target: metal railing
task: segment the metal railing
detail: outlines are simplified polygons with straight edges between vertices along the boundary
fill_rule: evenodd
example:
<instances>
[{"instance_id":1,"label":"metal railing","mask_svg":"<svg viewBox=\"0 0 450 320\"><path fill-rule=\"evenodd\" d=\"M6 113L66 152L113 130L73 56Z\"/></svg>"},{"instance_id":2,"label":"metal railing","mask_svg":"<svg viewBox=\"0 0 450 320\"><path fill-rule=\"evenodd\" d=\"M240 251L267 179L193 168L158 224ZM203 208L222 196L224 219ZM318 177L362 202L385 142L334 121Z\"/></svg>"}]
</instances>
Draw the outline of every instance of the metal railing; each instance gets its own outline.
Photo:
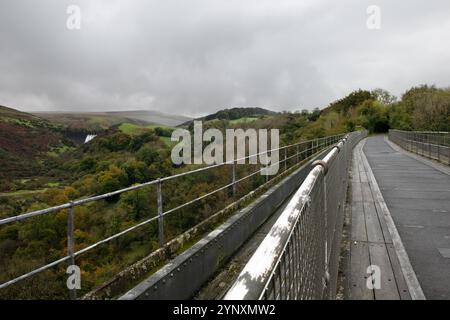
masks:
<instances>
[{"instance_id":1,"label":"metal railing","mask_svg":"<svg viewBox=\"0 0 450 320\"><path fill-rule=\"evenodd\" d=\"M312 140L304 141L244 157L236 160L207 166L158 179L100 195L81 199L45 209L26 213L2 219L0 219L0 226L13 223L24 221L34 217L42 216L63 210L68 210L67 221L67 255L6 282L0 284L0 289L3 289L64 262L68 262L72 265L75 264L75 258L101 245L109 242L154 221L158 223L158 234L159 246L163 247L166 243L164 232L164 217L174 212L215 194L221 191L230 190L234 198L236 195L236 186L240 183L252 177L261 172L261 168L253 172L242 177L238 177L236 167L237 162L241 160L246 160L261 155L279 151L283 158L277 162L281 166L278 175L287 170L312 157L327 148L337 143L345 134L341 134ZM75 249L74 231L75 227L74 221L75 215L74 208L89 203L113 197L123 193L143 188L148 186L156 186L156 192L157 210L156 215L139 223L92 244L77 251ZM214 190L189 201L164 211L164 202L162 189L164 182L170 181L201 172L221 167L226 165L231 166L231 178L229 183ZM76 291L71 289L70 296L72 299L76 298ZM277 176L266 176L266 183L272 178ZM280 164L284 164L283 168Z\"/></svg>"},{"instance_id":2,"label":"metal railing","mask_svg":"<svg viewBox=\"0 0 450 320\"><path fill-rule=\"evenodd\" d=\"M336 296L341 237L348 180L348 168L352 150L356 143L368 134L365 132L355 132L348 135L343 139L320 161L315 161L311 171L297 191L224 298L230 300L241 300L268 299L272 300L323 299L332 299Z\"/></svg>"},{"instance_id":3,"label":"metal railing","mask_svg":"<svg viewBox=\"0 0 450 320\"><path fill-rule=\"evenodd\" d=\"M428 158L436 160L445 164L450 165L450 133L448 132L409 131L393 130L389 130L389 139L401 147L406 150Z\"/></svg>"}]
</instances>

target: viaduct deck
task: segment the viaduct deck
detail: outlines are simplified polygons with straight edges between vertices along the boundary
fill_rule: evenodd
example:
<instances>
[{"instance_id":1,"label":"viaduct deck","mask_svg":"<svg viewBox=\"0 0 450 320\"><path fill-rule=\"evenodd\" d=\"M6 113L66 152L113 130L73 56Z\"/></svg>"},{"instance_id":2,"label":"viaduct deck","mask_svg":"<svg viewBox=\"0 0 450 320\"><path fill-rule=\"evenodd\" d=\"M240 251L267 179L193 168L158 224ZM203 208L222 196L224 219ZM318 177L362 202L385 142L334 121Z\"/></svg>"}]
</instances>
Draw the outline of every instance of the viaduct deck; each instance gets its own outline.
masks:
<instances>
[{"instance_id":1,"label":"viaduct deck","mask_svg":"<svg viewBox=\"0 0 450 320\"><path fill-rule=\"evenodd\" d=\"M396 146L382 136L374 136L364 140L355 148L352 171L351 230L351 242L348 283L348 299L437 299L450 299L450 170L443 165L412 155ZM371 265L379 266L381 273L381 289L367 288L367 268Z\"/></svg>"}]
</instances>

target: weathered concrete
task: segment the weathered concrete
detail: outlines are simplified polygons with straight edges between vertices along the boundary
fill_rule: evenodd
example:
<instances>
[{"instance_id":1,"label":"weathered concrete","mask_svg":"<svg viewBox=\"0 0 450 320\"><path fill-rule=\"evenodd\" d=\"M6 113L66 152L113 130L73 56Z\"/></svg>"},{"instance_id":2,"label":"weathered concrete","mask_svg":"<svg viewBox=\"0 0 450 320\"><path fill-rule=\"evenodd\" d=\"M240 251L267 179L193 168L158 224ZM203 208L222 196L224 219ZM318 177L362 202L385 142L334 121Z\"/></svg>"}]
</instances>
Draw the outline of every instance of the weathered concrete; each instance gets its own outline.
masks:
<instances>
[{"instance_id":1,"label":"weathered concrete","mask_svg":"<svg viewBox=\"0 0 450 320\"><path fill-rule=\"evenodd\" d=\"M427 299L450 299L450 260L441 253L450 248L450 176L426 164L411 157L399 150L394 150L384 139L382 135L368 138L364 151L386 202L422 288Z\"/></svg>"},{"instance_id":2,"label":"weathered concrete","mask_svg":"<svg viewBox=\"0 0 450 320\"><path fill-rule=\"evenodd\" d=\"M222 299L235 281L244 267L248 262L261 243L283 211L286 207L292 197L288 197L286 200L264 224L249 238L245 244L243 244L224 266L223 268L219 270L195 296L195 299L202 300L215 300Z\"/></svg>"}]
</instances>

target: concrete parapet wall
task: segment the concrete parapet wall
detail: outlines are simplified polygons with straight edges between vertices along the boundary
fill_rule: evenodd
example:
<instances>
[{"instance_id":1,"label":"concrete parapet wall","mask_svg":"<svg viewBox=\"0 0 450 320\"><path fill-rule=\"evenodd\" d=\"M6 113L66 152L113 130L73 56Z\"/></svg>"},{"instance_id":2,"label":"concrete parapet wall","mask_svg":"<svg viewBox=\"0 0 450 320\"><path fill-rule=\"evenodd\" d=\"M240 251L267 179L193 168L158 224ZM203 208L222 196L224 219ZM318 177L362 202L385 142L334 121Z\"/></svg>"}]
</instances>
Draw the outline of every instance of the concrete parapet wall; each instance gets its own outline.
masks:
<instances>
[{"instance_id":1,"label":"concrete parapet wall","mask_svg":"<svg viewBox=\"0 0 450 320\"><path fill-rule=\"evenodd\" d=\"M191 247L168 263L162 268L120 298L125 300L134 299L149 299L153 300L164 299L190 299L203 285L239 248L271 215L284 201L291 194L297 189L309 172L312 161L323 157L329 149L327 149L295 171L276 185L272 187L250 205L234 214L228 220Z\"/></svg>"}]
</instances>

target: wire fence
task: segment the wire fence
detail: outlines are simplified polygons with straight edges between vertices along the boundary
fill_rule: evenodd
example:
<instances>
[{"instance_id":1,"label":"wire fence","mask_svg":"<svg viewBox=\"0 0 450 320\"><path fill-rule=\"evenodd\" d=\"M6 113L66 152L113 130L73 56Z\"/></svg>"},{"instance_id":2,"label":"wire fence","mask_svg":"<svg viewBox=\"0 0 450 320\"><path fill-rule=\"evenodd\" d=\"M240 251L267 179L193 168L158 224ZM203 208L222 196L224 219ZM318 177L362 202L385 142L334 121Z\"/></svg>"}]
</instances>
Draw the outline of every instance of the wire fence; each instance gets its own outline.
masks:
<instances>
[{"instance_id":1,"label":"wire fence","mask_svg":"<svg viewBox=\"0 0 450 320\"><path fill-rule=\"evenodd\" d=\"M450 132L429 132L389 130L389 139L401 147L406 150L428 158L436 160L445 164L450 165Z\"/></svg>"},{"instance_id":2,"label":"wire fence","mask_svg":"<svg viewBox=\"0 0 450 320\"><path fill-rule=\"evenodd\" d=\"M357 142L366 136L368 132L355 132L348 135L337 144L322 160L314 162L312 170L299 188L239 276L224 299L239 300L258 299L267 300L332 299L336 297L341 238L344 218L344 210L348 181L348 169L352 151Z\"/></svg>"},{"instance_id":3,"label":"wire fence","mask_svg":"<svg viewBox=\"0 0 450 320\"><path fill-rule=\"evenodd\" d=\"M265 176L266 183L283 172L299 164L338 142L345 135L341 134L297 143L255 154L231 161L207 166L158 179L108 193L73 201L57 206L0 219L0 226L9 224L22 222L30 219L55 213L62 210L67 210L67 255L32 270L5 282L0 284L1 290L65 262L74 265L77 257L100 246L140 228L152 222L156 222L158 226L157 230L159 246L163 248L167 241L164 227L166 217L202 200L221 192L227 191L231 194L231 198L236 200L238 186L251 178L261 173L262 165L250 173L246 170L245 175L239 175L237 163L261 155L271 153L276 151L280 153L280 158L278 162L280 169L275 176ZM152 192L156 202L156 210L151 217L89 245L77 251L74 234L75 226L75 208L90 203L111 198L125 193L140 189L146 192ZM164 187L171 188L171 183L178 183L181 178L194 176L210 170L217 170L223 167L230 167L231 171L229 182L209 192L204 193L186 202L173 205L173 200L164 198ZM71 299L76 299L76 290L70 290ZM146 187L152 186L151 191Z\"/></svg>"}]
</instances>

